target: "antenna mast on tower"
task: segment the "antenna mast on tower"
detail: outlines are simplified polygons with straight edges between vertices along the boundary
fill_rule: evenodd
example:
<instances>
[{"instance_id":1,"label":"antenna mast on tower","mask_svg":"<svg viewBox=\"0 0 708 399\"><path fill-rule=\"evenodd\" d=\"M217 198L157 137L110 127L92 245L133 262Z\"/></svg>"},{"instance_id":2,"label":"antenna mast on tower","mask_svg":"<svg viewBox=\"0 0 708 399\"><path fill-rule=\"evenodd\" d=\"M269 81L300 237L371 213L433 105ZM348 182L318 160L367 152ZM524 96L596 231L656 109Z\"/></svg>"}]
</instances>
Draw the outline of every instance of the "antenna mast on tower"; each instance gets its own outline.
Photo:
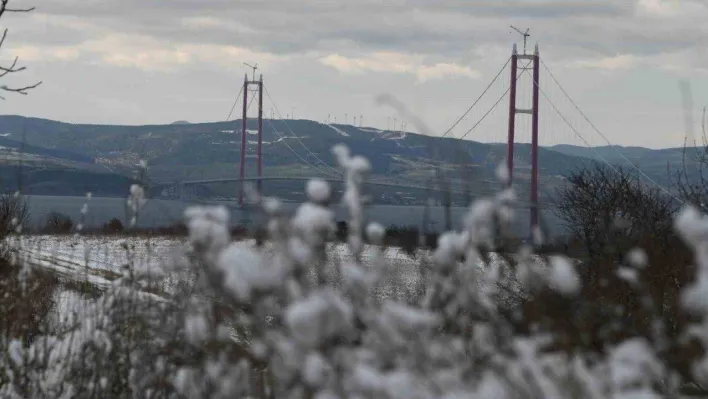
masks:
<instances>
[{"instance_id":1,"label":"antenna mast on tower","mask_svg":"<svg viewBox=\"0 0 708 399\"><path fill-rule=\"evenodd\" d=\"M521 35L523 36L524 45L523 50L523 54L525 55L527 54L526 50L527 46L527 40L530 36L529 32L530 30L528 27L525 32L511 25L512 30L513 29Z\"/></svg>"},{"instance_id":2,"label":"antenna mast on tower","mask_svg":"<svg viewBox=\"0 0 708 399\"><path fill-rule=\"evenodd\" d=\"M252 69L253 71L253 76L252 81L255 82L256 80L256 71L258 68L258 64L252 65L249 64L244 62L244 65Z\"/></svg>"}]
</instances>

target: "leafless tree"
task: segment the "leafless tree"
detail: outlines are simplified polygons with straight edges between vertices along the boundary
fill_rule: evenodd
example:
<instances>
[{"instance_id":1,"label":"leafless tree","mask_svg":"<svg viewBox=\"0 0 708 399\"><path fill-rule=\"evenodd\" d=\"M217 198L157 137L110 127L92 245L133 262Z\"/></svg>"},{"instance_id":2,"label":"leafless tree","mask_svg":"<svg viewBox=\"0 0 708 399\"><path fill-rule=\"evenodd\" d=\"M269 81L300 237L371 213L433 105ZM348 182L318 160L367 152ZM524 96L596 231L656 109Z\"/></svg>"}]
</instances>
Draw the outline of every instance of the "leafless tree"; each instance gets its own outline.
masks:
<instances>
[{"instance_id":1,"label":"leafless tree","mask_svg":"<svg viewBox=\"0 0 708 399\"><path fill-rule=\"evenodd\" d=\"M706 109L704 106L702 118L702 145L698 146L696 142L692 143L688 141L684 143L683 155L681 168L673 172L669 169L669 176L674 178L673 184L682 199L705 210L708 205L708 176L706 176L705 171L708 166L708 137L706 133Z\"/></svg>"},{"instance_id":2,"label":"leafless tree","mask_svg":"<svg viewBox=\"0 0 708 399\"><path fill-rule=\"evenodd\" d=\"M22 226L26 221L29 213L28 206L25 198L19 195L8 193L0 194L0 238L3 238L14 231L18 226Z\"/></svg>"},{"instance_id":3,"label":"leafless tree","mask_svg":"<svg viewBox=\"0 0 708 399\"><path fill-rule=\"evenodd\" d=\"M645 187L637 177L620 168L611 169L600 165L596 165L589 168L579 170L568 177L568 183L557 190L557 215L565 222L565 226L572 235L582 240L589 257L601 256L608 245L618 245L617 233L636 242L643 235L651 233L655 236L669 234L672 229L672 216L680 205L670 197L658 190Z\"/></svg>"},{"instance_id":4,"label":"leafless tree","mask_svg":"<svg viewBox=\"0 0 708 399\"><path fill-rule=\"evenodd\" d=\"M0 65L0 78L4 78L11 74L17 73L25 70L26 66L19 65L19 57L15 57L11 63L3 65ZM16 86L11 86L4 84L0 85L0 90L7 92L18 93L24 95L28 94L28 91L37 87L43 82L40 81L32 84ZM8 6L11 0L0 0L0 19L7 13L25 13L33 11L35 7L27 8L11 8ZM8 35L9 29L5 27L0 37L0 49L4 45ZM5 99L2 95L0 99Z\"/></svg>"},{"instance_id":5,"label":"leafless tree","mask_svg":"<svg viewBox=\"0 0 708 399\"><path fill-rule=\"evenodd\" d=\"M45 223L44 232L54 234L66 234L71 233L74 228L74 223L72 219L67 215L57 212L52 212L47 215Z\"/></svg>"},{"instance_id":6,"label":"leafless tree","mask_svg":"<svg viewBox=\"0 0 708 399\"><path fill-rule=\"evenodd\" d=\"M641 293L633 291L632 286L619 270L630 263L628 256L634 248L642 248L649 262L641 274L647 297L656 308L656 312L667 318L668 324L675 333L681 323L677 296L680 289L692 279L691 254L674 232L673 219L680 205L677 201L659 190L646 187L640 181L638 177L620 168L614 169L599 165L577 171L569 176L567 184L557 190L557 214L573 237L582 243L587 267L584 275L586 295L605 307L620 306L633 309L635 329L649 328L639 316L644 313Z\"/></svg>"}]
</instances>

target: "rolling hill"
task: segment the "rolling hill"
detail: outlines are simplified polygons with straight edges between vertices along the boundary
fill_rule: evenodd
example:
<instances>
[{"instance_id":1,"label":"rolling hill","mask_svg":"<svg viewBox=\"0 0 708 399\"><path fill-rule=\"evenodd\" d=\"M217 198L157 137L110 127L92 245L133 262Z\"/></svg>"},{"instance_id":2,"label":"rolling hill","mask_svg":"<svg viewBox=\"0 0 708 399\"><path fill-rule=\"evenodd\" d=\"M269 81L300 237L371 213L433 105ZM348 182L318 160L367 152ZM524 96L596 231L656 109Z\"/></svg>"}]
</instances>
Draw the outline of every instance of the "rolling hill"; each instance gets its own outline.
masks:
<instances>
[{"instance_id":1,"label":"rolling hill","mask_svg":"<svg viewBox=\"0 0 708 399\"><path fill-rule=\"evenodd\" d=\"M34 167L52 170L69 170L116 181L134 178L139 160L147 160L149 167L148 178L153 186L188 180L232 178L237 176L240 151L240 121L132 126L71 124L44 119L8 115L0 117L0 146L9 148L16 153L24 138L24 153L34 157ZM434 169L439 168L451 177L467 181L474 185L494 180L494 169L506 156L506 145L425 136L406 132L396 132L337 124L329 125L307 120L265 120L263 137L264 175L309 177L335 173L330 167L336 164L330 149L338 143L346 144L353 153L367 157L372 163L374 177L392 181L425 184ZM585 148L561 145L538 150L542 184L547 191L563 181L562 176L573 170L600 159L598 153L611 162L620 163L624 160L616 156L616 149L599 147L595 151ZM666 180L666 162L675 163L681 159L676 149L652 150L641 148L622 148L626 157L639 163L653 178ZM517 144L515 150L515 176L523 185L530 177L530 144ZM247 175L255 175L256 120L248 120ZM0 158L0 163L13 164Z\"/></svg>"},{"instance_id":2,"label":"rolling hill","mask_svg":"<svg viewBox=\"0 0 708 399\"><path fill-rule=\"evenodd\" d=\"M690 148L686 149L682 148L652 149L641 147L602 146L593 148L565 145L557 145L550 148L551 150L569 155L587 158L602 162L604 160L619 167L630 169L635 166L659 183L665 186L670 186L672 178L677 172L681 171L685 163L689 176L693 178L698 178L699 166L696 160L696 148Z\"/></svg>"}]
</instances>

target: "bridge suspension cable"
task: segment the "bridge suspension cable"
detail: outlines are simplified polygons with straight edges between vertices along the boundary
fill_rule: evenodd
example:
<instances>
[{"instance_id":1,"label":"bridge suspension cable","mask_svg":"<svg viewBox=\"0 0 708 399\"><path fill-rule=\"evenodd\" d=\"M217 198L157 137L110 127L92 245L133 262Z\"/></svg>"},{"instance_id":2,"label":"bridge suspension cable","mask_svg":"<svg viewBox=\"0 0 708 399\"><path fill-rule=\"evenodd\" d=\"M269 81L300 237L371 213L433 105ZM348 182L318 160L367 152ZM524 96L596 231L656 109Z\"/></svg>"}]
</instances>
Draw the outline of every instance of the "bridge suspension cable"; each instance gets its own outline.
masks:
<instances>
[{"instance_id":1,"label":"bridge suspension cable","mask_svg":"<svg viewBox=\"0 0 708 399\"><path fill-rule=\"evenodd\" d=\"M266 119L266 120L270 125L274 132L283 142L290 151L298 158L302 161L309 167L321 173L326 176L333 176L331 172L326 172L317 167L313 165L305 159L292 148L287 142L286 137L282 136L273 125L270 120ZM244 86L242 85L240 90L237 95L225 120L225 121L229 121L243 93ZM255 96L254 92L254 96L249 103L248 108L253 104Z\"/></svg>"},{"instance_id":2,"label":"bridge suspension cable","mask_svg":"<svg viewBox=\"0 0 708 399\"><path fill-rule=\"evenodd\" d=\"M595 125L570 96L560 83L547 65L541 60L542 63L549 75L557 86L559 87L561 91L574 107L597 134L601 136L604 141L613 149L617 152L630 167L634 169L646 179L662 191L667 194L680 203L683 204L684 202L675 196L669 191L649 176L627 158L621 150L612 144L609 140ZM534 84L538 86L538 83L534 81ZM602 159L607 163L607 160ZM597 151L593 151L597 154Z\"/></svg>"},{"instance_id":3,"label":"bridge suspension cable","mask_svg":"<svg viewBox=\"0 0 708 399\"><path fill-rule=\"evenodd\" d=\"M299 154L287 141L287 137L281 134L270 120L266 119L266 121L270 126L273 131L278 137L295 156L309 167L321 173L326 176L342 179L343 172L329 165L310 150L294 132L286 121L282 116L277 105L273 100L266 87L264 84L264 91L276 112L290 133L312 157L331 171L325 170L312 163ZM378 179L369 179L368 183L384 183L386 180Z\"/></svg>"},{"instance_id":4,"label":"bridge suspension cable","mask_svg":"<svg viewBox=\"0 0 708 399\"><path fill-rule=\"evenodd\" d=\"M617 169L610 163L592 146L589 143L562 113L559 109L542 88L541 88L534 79L534 85L538 87L540 93L548 102L555 111L574 133L578 138L584 142L586 146L590 149L608 166L615 172L619 173Z\"/></svg>"},{"instance_id":5,"label":"bridge suspension cable","mask_svg":"<svg viewBox=\"0 0 708 399\"><path fill-rule=\"evenodd\" d=\"M288 130L296 139L307 152L317 161L323 165L327 168L333 170L337 175L342 175L341 171L331 166L325 162L312 152L293 131L290 127L285 119L283 119L278 107L270 95L266 86L264 86L264 90L268 98L273 106L279 117L283 122Z\"/></svg>"},{"instance_id":6,"label":"bridge suspension cable","mask_svg":"<svg viewBox=\"0 0 708 399\"><path fill-rule=\"evenodd\" d=\"M295 156L303 162L309 167L323 174L323 175L333 177L331 176L339 177L329 172L325 171L312 164L304 158L287 143L287 137L280 134L270 120L266 118L266 121L271 127L273 131L278 137Z\"/></svg>"},{"instance_id":7,"label":"bridge suspension cable","mask_svg":"<svg viewBox=\"0 0 708 399\"><path fill-rule=\"evenodd\" d=\"M230 110L227 117L226 117L225 121L229 121L230 117L231 117L240 98L243 92L243 86L241 86L241 88L237 96L236 97Z\"/></svg>"},{"instance_id":8,"label":"bridge suspension cable","mask_svg":"<svg viewBox=\"0 0 708 399\"><path fill-rule=\"evenodd\" d=\"M511 61L511 58L508 58L506 62L499 71L493 79L483 91L480 95L466 111L439 137L443 138L445 137L472 111L472 110L479 102L490 89L502 74Z\"/></svg>"},{"instance_id":9,"label":"bridge suspension cable","mask_svg":"<svg viewBox=\"0 0 708 399\"><path fill-rule=\"evenodd\" d=\"M464 139L467 135L477 128L486 118L501 102L507 95L511 89L511 86L506 89L506 90L492 106L469 130L457 139L461 140ZM518 81L526 70L530 64L530 61L522 70L517 76L516 79Z\"/></svg>"},{"instance_id":10,"label":"bridge suspension cable","mask_svg":"<svg viewBox=\"0 0 708 399\"><path fill-rule=\"evenodd\" d=\"M248 103L246 112L247 111L248 114L248 112L255 101L257 92L255 91L254 91L250 101Z\"/></svg>"}]
</instances>

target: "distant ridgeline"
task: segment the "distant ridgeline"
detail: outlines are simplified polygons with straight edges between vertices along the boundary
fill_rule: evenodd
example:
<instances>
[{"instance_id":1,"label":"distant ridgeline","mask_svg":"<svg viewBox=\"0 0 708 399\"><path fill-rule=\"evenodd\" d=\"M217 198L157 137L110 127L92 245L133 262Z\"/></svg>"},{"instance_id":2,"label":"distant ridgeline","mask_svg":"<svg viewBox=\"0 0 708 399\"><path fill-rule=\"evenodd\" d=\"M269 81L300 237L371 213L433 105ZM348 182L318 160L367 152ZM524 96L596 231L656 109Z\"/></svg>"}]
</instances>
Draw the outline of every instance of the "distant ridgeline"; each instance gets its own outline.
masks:
<instances>
[{"instance_id":1,"label":"distant ridgeline","mask_svg":"<svg viewBox=\"0 0 708 399\"><path fill-rule=\"evenodd\" d=\"M43 119L7 115L0 117L0 176L4 189L21 188L31 194L82 195L87 191L106 196L126 196L130 185L139 179L155 197L164 193L175 196L174 184L183 181L230 179L238 175L241 121L196 123L180 120L170 124L135 126L73 124ZM284 177L336 176L331 148L340 143L347 145L354 154L365 156L372 164L372 179L383 179L400 184L425 185L436 169L443 170L446 176L459 185L465 184L474 189L495 181L495 168L506 157L506 145L432 137L412 133L338 124L326 124L305 120L265 120L263 138L264 176ZM584 147L556 146L539 149L542 193L551 193L567 173L595 161L596 153ZM646 173L659 182L668 182L666 163L680 165L682 149L657 150L627 149L626 153L631 161L639 164ZM425 192L388 188L375 190L374 201L386 203L418 203L424 200ZM515 180L523 190L528 181L530 161L530 144L516 144ZM303 181L269 182L263 186L267 193L295 201L302 191ZM207 184L193 190L197 197L233 198L237 184L227 184ZM248 120L247 175L255 175L256 120ZM148 161L147 173L139 175L140 160ZM610 152L598 147L599 152L611 156ZM609 162L625 162L614 157Z\"/></svg>"}]
</instances>

